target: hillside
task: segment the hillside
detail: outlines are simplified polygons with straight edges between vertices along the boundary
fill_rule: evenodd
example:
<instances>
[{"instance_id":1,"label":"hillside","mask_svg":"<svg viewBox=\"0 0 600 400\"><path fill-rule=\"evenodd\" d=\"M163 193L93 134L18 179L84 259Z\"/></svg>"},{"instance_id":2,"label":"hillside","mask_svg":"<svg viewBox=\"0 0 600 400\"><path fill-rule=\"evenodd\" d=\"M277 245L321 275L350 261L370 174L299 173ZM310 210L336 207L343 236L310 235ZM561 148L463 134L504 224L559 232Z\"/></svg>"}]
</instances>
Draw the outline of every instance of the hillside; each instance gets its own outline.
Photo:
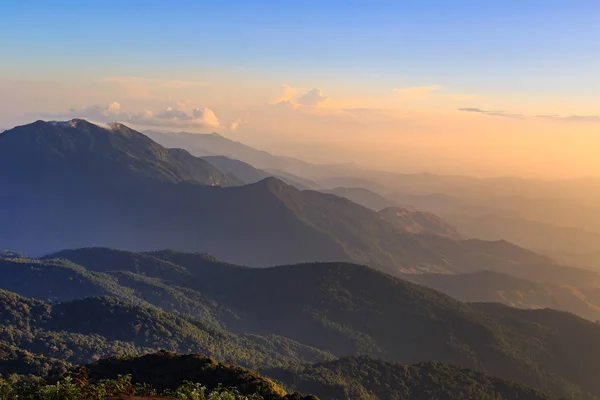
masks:
<instances>
[{"instance_id":1,"label":"hillside","mask_svg":"<svg viewBox=\"0 0 600 400\"><path fill-rule=\"evenodd\" d=\"M288 399L292 400L315 399L311 396L303 397L296 393L288 395L282 387L255 372L230 364L223 364L199 354L182 355L166 352L160 352L133 358L115 358L103 360L82 367L79 371L87 376L92 383L107 379L115 379L119 376L130 375L133 383L145 383L158 390L175 389L183 385L186 381L200 383L209 390L217 389L220 384L226 388L234 388L242 394L259 394L261 399L270 400Z\"/></svg>"},{"instance_id":2,"label":"hillside","mask_svg":"<svg viewBox=\"0 0 600 400\"><path fill-rule=\"evenodd\" d=\"M350 357L329 362L310 365L298 370L270 370L265 373L284 382L287 387L317 394L321 400L411 400L437 399L456 400L470 399L485 400L508 399L533 400L549 400L555 398L542 392L514 383L457 367L433 362L408 365L387 362L366 357Z\"/></svg>"},{"instance_id":3,"label":"hillside","mask_svg":"<svg viewBox=\"0 0 600 400\"><path fill-rule=\"evenodd\" d=\"M62 178L92 181L110 179L113 185L134 183L140 180L152 179L167 182L195 181L207 185L228 185L237 183L206 161L192 156L186 151L178 149L168 150L142 134L121 124L114 124L107 128L98 126L83 120L74 120L63 122L49 122L39 121L3 132L0 136L0 176L10 185L21 187L25 178L39 185L56 174L61 174Z\"/></svg>"},{"instance_id":4,"label":"hillside","mask_svg":"<svg viewBox=\"0 0 600 400\"><path fill-rule=\"evenodd\" d=\"M386 208L399 206L399 204L383 196L368 189L360 187L337 187L332 189L322 189L321 191L324 193L332 194L349 199L350 200L374 211L380 211Z\"/></svg>"},{"instance_id":5,"label":"hillside","mask_svg":"<svg viewBox=\"0 0 600 400\"><path fill-rule=\"evenodd\" d=\"M238 319L234 325L222 323L234 332L282 336L307 346L327 351L338 357L366 354L395 362L412 363L434 360L473 369L572 398L586 398L585 391L599 394L592 371L596 369L595 352L585 351L584 346L593 349L600 340L600 327L570 314L555 312L565 331L548 338L538 333L556 329L549 325L532 325L528 314L515 318L516 322L506 323L496 315L505 308L482 310L479 305L461 303L437 292L361 266L337 263L319 263L260 269L245 268L216 262L201 254L187 254L167 251L151 253L152 257L161 259L180 266L190 273L190 277L181 284L235 314ZM589 332L579 339L580 346L565 354L560 349L571 346L572 336L566 332ZM87 249L60 253L64 257L74 253L83 264ZM579 376L564 375L570 367L582 371ZM547 369L548 356L557 362L553 369ZM586 360L585 372L578 366L579 360ZM121 268L128 270L131 266L121 263ZM106 258L108 265L117 265ZM518 324L531 327L525 330ZM166 276L163 283L170 284Z\"/></svg>"},{"instance_id":6,"label":"hillside","mask_svg":"<svg viewBox=\"0 0 600 400\"><path fill-rule=\"evenodd\" d=\"M314 395L304 396L299 393L288 394L281 386L255 372L251 371L230 363L220 363L211 358L198 354L183 355L162 351L157 353L134 357L130 356L121 356L102 360L73 369L67 374L45 377L39 376L15 377L5 380L0 376L0 400L27 399L102 400L113 399L188 399L193 400L210 399L245 400L249 399L264 400L319 400Z\"/></svg>"},{"instance_id":7,"label":"hillside","mask_svg":"<svg viewBox=\"0 0 600 400\"><path fill-rule=\"evenodd\" d=\"M71 367L69 363L60 359L46 357L35 354L4 342L0 340L0 387L1 385L1 378L12 374L23 375L32 375L42 377L52 375L58 375L66 373ZM5 400L1 398L2 391L0 388L0 399Z\"/></svg>"},{"instance_id":8,"label":"hillside","mask_svg":"<svg viewBox=\"0 0 600 400\"><path fill-rule=\"evenodd\" d=\"M250 184L255 183L272 175L262 170L258 169L247 163L234 159L223 156L205 156L201 158L213 165L221 171L227 174L230 174L240 179L245 184Z\"/></svg>"},{"instance_id":9,"label":"hillside","mask_svg":"<svg viewBox=\"0 0 600 400\"><path fill-rule=\"evenodd\" d=\"M563 286L539 283L517 278L507 274L489 271L480 271L475 273L457 275L435 274L425 274L417 276L409 276L410 280L427 286L462 301L469 302L490 302L501 303L513 307L529 309L550 308L558 310L567 311L593 321L600 320L600 303L597 303L598 297L593 295L595 291L586 290L567 285Z\"/></svg>"},{"instance_id":10,"label":"hillside","mask_svg":"<svg viewBox=\"0 0 600 400\"><path fill-rule=\"evenodd\" d=\"M453 239L460 240L465 238L452 226L433 214L419 211L411 211L397 207L388 207L379 211L379 215L385 220L400 229L408 233L436 235L442 236Z\"/></svg>"},{"instance_id":11,"label":"hillside","mask_svg":"<svg viewBox=\"0 0 600 400\"><path fill-rule=\"evenodd\" d=\"M168 148L184 148L199 157L212 156L223 156L250 164L254 167L265 170L277 170L292 174L299 177L315 179L338 175L349 170L354 170L355 167L347 165L324 165L312 164L295 158L273 155L269 153L230 139L216 133L206 134L196 134L184 132L159 132L150 130L143 132L157 142Z\"/></svg>"},{"instance_id":12,"label":"hillside","mask_svg":"<svg viewBox=\"0 0 600 400\"><path fill-rule=\"evenodd\" d=\"M14 293L0 291L0 317L6 323L0 327L0 343L41 356L76 364L86 363L96 359L118 354L154 351L164 349L182 352L201 352L221 360L231 360L247 366L287 365L329 358L327 354L301 345L285 338L244 335L237 336L222 330L205 326L191 317L174 315L154 307L137 305L110 297L90 297L74 301L52 305L36 300L24 298Z\"/></svg>"}]
</instances>

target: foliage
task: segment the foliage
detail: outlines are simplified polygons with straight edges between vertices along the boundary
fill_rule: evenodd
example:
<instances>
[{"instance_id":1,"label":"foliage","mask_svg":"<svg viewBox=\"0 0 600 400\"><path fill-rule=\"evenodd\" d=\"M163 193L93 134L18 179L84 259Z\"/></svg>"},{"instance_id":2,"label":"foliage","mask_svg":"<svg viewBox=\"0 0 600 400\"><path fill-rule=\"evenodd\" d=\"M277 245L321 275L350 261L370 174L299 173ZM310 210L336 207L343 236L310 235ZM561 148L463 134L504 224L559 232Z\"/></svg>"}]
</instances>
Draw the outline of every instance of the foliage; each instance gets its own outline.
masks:
<instances>
[{"instance_id":1,"label":"foliage","mask_svg":"<svg viewBox=\"0 0 600 400\"><path fill-rule=\"evenodd\" d=\"M187 353L192 352L201 352L223 360L232 360L248 366L280 365L297 364L305 360L321 360L331 358L326 354L283 338L246 335L238 336L228 332L207 326L188 316L177 316L154 307L140 306L111 297L96 297L53 305L0 290L0 319L5 322L0 327L0 343L38 355L75 364L80 364L117 354L155 351L165 349Z\"/></svg>"},{"instance_id":2,"label":"foliage","mask_svg":"<svg viewBox=\"0 0 600 400\"><path fill-rule=\"evenodd\" d=\"M517 384L458 367L433 362L410 365L391 363L366 357L352 357L348 358L305 366L299 370L272 370L267 373L278 379L288 382L288 386L294 389L316 393L323 399L354 400L413 400L430 399L461 400L466 399L489 400L517 399L522 400L549 400L554 398L536 390Z\"/></svg>"},{"instance_id":3,"label":"foliage","mask_svg":"<svg viewBox=\"0 0 600 400\"><path fill-rule=\"evenodd\" d=\"M265 400L266 398L257 393L244 393L235 388L218 387L213 389L208 389L200 383L190 382L184 382L178 389L159 391L145 384L133 384L130 376L119 376L114 379L108 379L95 383L91 383L85 380L77 379L68 376L53 384L49 384L42 382L12 382L8 380L0 380L0 400L105 400L113 396L126 396L132 398L131 396L153 396L153 398L167 398L183 400Z\"/></svg>"},{"instance_id":4,"label":"foliage","mask_svg":"<svg viewBox=\"0 0 600 400\"><path fill-rule=\"evenodd\" d=\"M10 345L37 355L78 364L125 352L145 353L165 349L184 353L201 352L221 361L231 360L242 365L261 369L330 360L333 356L342 357L364 354L391 361L405 363L432 361L459 365L573 399L591 399L600 392L594 371L600 368L600 327L568 314L549 311L550 318L537 318L546 311L502 317L505 307L494 308L462 303L439 293L365 267L341 263L318 263L262 269L254 269L221 263L205 255L173 252L134 253L104 249L82 249L59 254L81 264L80 268L111 279L120 293L133 293L137 303L106 297L98 297L52 305L28 300L5 299L7 325L0 327L0 339ZM31 283L49 292L62 293L62 269L56 268L53 280L36 278L34 264L24 263L30 271ZM150 302L163 309L144 305ZM74 269L66 268L65 277Z\"/></svg>"}]
</instances>

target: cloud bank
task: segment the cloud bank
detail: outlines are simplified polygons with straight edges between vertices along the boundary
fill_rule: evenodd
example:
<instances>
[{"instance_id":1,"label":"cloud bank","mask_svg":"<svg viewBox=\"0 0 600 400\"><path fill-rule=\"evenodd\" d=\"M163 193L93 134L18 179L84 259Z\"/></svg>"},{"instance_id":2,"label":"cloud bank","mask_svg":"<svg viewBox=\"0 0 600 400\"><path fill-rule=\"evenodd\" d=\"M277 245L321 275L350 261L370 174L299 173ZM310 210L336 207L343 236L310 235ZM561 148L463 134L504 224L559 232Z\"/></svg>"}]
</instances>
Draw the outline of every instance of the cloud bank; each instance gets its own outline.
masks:
<instances>
[{"instance_id":1,"label":"cloud bank","mask_svg":"<svg viewBox=\"0 0 600 400\"><path fill-rule=\"evenodd\" d=\"M571 115L567 116L553 115L527 115L511 113L503 111L494 111L486 110L479 108L469 107L471 108L459 108L458 111L464 112L477 113L490 116L494 116L518 118L534 118L558 121L563 121L596 123L600 123L600 116L596 115Z\"/></svg>"}]
</instances>

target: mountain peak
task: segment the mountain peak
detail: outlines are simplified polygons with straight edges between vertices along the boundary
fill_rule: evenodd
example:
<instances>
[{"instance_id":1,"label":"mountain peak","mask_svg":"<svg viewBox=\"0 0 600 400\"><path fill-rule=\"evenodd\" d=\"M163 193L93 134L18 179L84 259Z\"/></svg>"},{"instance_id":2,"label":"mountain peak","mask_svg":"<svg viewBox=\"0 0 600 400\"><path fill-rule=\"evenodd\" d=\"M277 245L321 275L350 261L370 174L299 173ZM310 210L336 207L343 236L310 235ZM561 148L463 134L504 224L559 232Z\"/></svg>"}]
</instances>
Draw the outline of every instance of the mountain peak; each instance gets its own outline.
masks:
<instances>
[{"instance_id":1,"label":"mountain peak","mask_svg":"<svg viewBox=\"0 0 600 400\"><path fill-rule=\"evenodd\" d=\"M83 119L73 119L66 121L39 121L26 125L16 127L3 133L0 137L2 144L0 151L0 170L4 169L9 176L8 170L20 172L21 176L12 178L16 182L24 182L28 179L41 180L43 176L76 176L81 179L104 179L108 181L137 182L147 179L172 182L193 181L204 184L215 185L236 183L228 178L216 168L207 162L182 151L177 152L168 150L145 135L121 123L96 124Z\"/></svg>"},{"instance_id":2,"label":"mountain peak","mask_svg":"<svg viewBox=\"0 0 600 400\"><path fill-rule=\"evenodd\" d=\"M254 184L255 185L261 187L265 187L272 191L279 192L293 187L287 184L279 178L270 176L261 180Z\"/></svg>"}]
</instances>

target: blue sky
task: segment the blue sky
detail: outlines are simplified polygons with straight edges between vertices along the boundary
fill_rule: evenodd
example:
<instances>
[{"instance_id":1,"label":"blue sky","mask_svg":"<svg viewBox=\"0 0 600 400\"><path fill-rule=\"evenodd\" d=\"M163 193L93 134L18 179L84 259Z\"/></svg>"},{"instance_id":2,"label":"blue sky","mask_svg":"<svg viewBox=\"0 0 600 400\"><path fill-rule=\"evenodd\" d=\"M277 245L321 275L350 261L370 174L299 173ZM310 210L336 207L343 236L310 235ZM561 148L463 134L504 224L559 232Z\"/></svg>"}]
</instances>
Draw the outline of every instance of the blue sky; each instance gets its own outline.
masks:
<instances>
[{"instance_id":1,"label":"blue sky","mask_svg":"<svg viewBox=\"0 0 600 400\"><path fill-rule=\"evenodd\" d=\"M536 0L472 1L251 1L67 1L3 0L0 4L0 47L9 57L3 64L8 70L41 73L39 63L42 57L47 71L60 70L66 66L77 67L76 74L129 69L149 75L174 72L189 73L198 68L210 68L310 80L351 79L359 75L397 85L409 79L418 84L431 84L431 80L444 79L449 85L488 90L506 90L506 84L520 84L526 90L572 91L572 85L592 77L600 68L600 3L596 1L540 1ZM598 82L588 82L577 90L598 92ZM555 78L561 78L561 82L551 82Z\"/></svg>"},{"instance_id":2,"label":"blue sky","mask_svg":"<svg viewBox=\"0 0 600 400\"><path fill-rule=\"evenodd\" d=\"M571 163L576 174L600 173L590 141L600 146L597 133L600 126L600 2L596 0L540 0L282 1L222 1L158 0L134 1L0 0L0 128L39 118L87 117L102 122L115 118L127 123L200 131L216 130L237 139L296 156L306 155L320 161L332 153L324 150L321 158L309 150L299 155L300 148L321 144L349 146L345 161L370 145L371 159L391 167L396 161L390 148L412 146L415 153L449 157L443 168L465 158L465 152L438 147L467 142L474 146L468 154L479 171L497 149L517 149L513 167L520 170L533 163ZM507 160L498 155L497 165L489 173L505 169ZM532 152L541 154L539 159L531 159Z\"/></svg>"}]
</instances>

